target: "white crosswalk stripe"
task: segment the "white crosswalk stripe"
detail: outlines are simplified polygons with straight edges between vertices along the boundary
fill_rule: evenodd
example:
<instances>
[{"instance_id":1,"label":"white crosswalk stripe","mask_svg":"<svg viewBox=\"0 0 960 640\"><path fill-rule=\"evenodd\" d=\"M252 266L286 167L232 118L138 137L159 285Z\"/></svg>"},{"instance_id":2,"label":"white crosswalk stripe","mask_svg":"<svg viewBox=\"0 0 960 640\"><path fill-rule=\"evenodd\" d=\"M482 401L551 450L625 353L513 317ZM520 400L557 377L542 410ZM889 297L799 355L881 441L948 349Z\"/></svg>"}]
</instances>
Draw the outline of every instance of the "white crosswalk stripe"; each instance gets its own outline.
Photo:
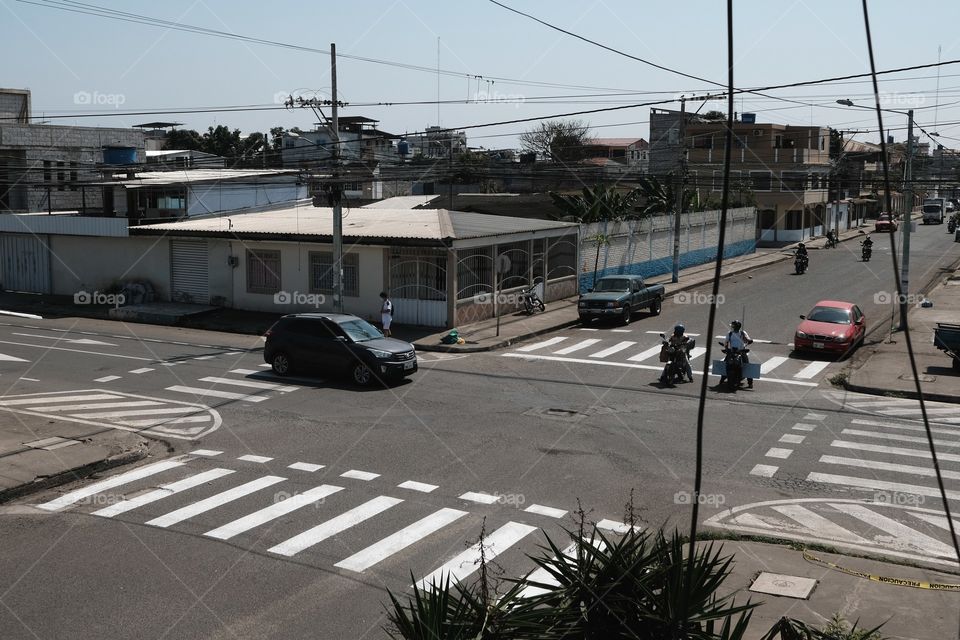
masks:
<instances>
[{"instance_id":1,"label":"white crosswalk stripe","mask_svg":"<svg viewBox=\"0 0 960 640\"><path fill-rule=\"evenodd\" d=\"M487 537L456 556L428 575L416 584L417 588L423 589L433 584L440 585L445 583L448 578L451 583L464 580L478 569L481 556L480 544L483 544L483 555L488 560L492 560L531 533L536 530L537 527L510 521L493 532Z\"/></svg>"},{"instance_id":2,"label":"white crosswalk stripe","mask_svg":"<svg viewBox=\"0 0 960 640\"><path fill-rule=\"evenodd\" d=\"M165 528L211 510L255 492L283 481L285 478L274 476L265 476L192 504L151 520L146 523L148 525Z\"/></svg>"},{"instance_id":3,"label":"white crosswalk stripe","mask_svg":"<svg viewBox=\"0 0 960 640\"><path fill-rule=\"evenodd\" d=\"M859 519L893 537L903 546L910 550L916 550L943 557L955 557L955 553L952 547L945 544L902 524L895 520L870 509L863 505L849 504L831 504L833 508Z\"/></svg>"},{"instance_id":4,"label":"white crosswalk stripe","mask_svg":"<svg viewBox=\"0 0 960 640\"><path fill-rule=\"evenodd\" d=\"M211 389L207 388L192 387L183 385L174 385L165 389L168 391L187 394L202 399L208 397L247 401L248 402L261 402L269 399L269 396L244 394Z\"/></svg>"},{"instance_id":5,"label":"white crosswalk stripe","mask_svg":"<svg viewBox=\"0 0 960 640\"><path fill-rule=\"evenodd\" d=\"M69 493L49 502L38 505L39 508L50 511L56 511L76 503L86 498L105 491L185 464L182 460L172 459L151 464L87 486Z\"/></svg>"},{"instance_id":6,"label":"white crosswalk stripe","mask_svg":"<svg viewBox=\"0 0 960 640\"><path fill-rule=\"evenodd\" d=\"M402 499L385 496L378 497L335 517L269 549L269 552L286 556L292 556L350 528L402 502Z\"/></svg>"},{"instance_id":7,"label":"white crosswalk stripe","mask_svg":"<svg viewBox=\"0 0 960 640\"><path fill-rule=\"evenodd\" d=\"M113 517L144 505L149 504L175 494L192 488L233 473L232 469L216 468L193 475L173 483L163 485L156 490L117 503L93 512L92 515L104 517Z\"/></svg>"},{"instance_id":8,"label":"white crosswalk stripe","mask_svg":"<svg viewBox=\"0 0 960 640\"><path fill-rule=\"evenodd\" d=\"M296 494L267 507L205 533L209 537L226 540L308 505L312 504L342 490L342 487L330 485L322 485L304 492Z\"/></svg>"},{"instance_id":9,"label":"white crosswalk stripe","mask_svg":"<svg viewBox=\"0 0 960 640\"><path fill-rule=\"evenodd\" d=\"M229 385L266 390L271 390L283 392L295 391L299 387L291 386L286 386L268 382L262 382L210 376L210 377L199 378L199 382L205 382L223 385Z\"/></svg>"},{"instance_id":10,"label":"white crosswalk stripe","mask_svg":"<svg viewBox=\"0 0 960 640\"><path fill-rule=\"evenodd\" d=\"M530 361L536 361L638 368L662 368L659 359L661 345L659 339L655 344L639 342L635 340L622 340L613 329L601 331L595 328L587 328L594 333L590 338L583 339L566 335L556 336L515 348L501 355L508 357L524 358ZM760 365L760 371L763 378L782 384L813 387L819 384L813 380L825 378L826 371L833 363L829 361L810 361L768 352L781 347L768 340L756 340L767 353L751 350L751 361ZM691 361L704 356L707 350L705 346L698 346L691 351ZM658 331L633 331L634 335L640 337L662 333ZM775 376L767 377L775 372ZM700 334L686 334L692 336Z\"/></svg>"}]
</instances>

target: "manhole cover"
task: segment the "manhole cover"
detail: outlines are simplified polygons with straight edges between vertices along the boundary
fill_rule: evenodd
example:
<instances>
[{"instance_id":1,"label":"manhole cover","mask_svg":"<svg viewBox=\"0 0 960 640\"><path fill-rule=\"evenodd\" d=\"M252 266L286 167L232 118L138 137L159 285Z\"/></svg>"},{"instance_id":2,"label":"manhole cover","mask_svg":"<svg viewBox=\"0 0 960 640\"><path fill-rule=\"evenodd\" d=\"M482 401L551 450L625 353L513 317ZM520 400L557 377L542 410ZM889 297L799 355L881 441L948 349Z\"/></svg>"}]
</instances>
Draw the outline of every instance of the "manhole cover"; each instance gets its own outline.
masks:
<instances>
[{"instance_id":1,"label":"manhole cover","mask_svg":"<svg viewBox=\"0 0 960 640\"><path fill-rule=\"evenodd\" d=\"M762 572L751 586L750 591L800 599L807 599L818 582L814 579L778 574Z\"/></svg>"}]
</instances>

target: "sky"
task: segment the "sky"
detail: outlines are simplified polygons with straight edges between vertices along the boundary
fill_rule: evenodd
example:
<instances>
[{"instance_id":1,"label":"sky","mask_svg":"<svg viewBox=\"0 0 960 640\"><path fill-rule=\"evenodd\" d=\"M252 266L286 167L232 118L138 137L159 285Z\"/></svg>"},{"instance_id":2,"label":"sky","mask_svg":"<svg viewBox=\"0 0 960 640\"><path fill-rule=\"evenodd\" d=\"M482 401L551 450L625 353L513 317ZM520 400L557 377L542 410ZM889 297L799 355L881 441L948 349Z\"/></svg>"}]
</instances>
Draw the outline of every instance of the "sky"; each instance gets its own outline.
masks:
<instances>
[{"instance_id":1,"label":"sky","mask_svg":"<svg viewBox=\"0 0 960 640\"><path fill-rule=\"evenodd\" d=\"M249 134L276 126L312 128L317 119L311 109L283 109L283 95L330 98L330 43L337 43L339 99L347 103L340 115L363 115L380 121L380 129L397 135L435 125L457 127L659 101L662 108L680 108L676 97L715 92L726 82L726 3L716 0L684 2L500 0L506 5L625 53L701 79L692 79L627 58L546 27L486 0L368 0L362 3L295 0L167 0L163 2L88 0L86 5L292 45L301 49L252 43L63 10L78 3L46 0L0 0L0 86L31 89L34 116L52 123L124 127L151 121L174 121L199 131L222 124ZM869 61L861 2L852 0L738 0L734 2L734 81L737 87L758 87L869 72ZM878 70L960 59L960 1L869 2L871 28ZM873 92L868 78L851 81L737 96L735 111L757 114L757 122L828 126L857 133L856 140L878 141L875 112L835 104L838 98L873 107ZM933 68L880 77L882 107L914 111L917 124L947 147L960 149L960 63ZM590 124L594 136L649 138L649 105L575 117ZM491 148L517 147L517 135L533 126L534 122L468 129L469 146ZM132 111L172 111L216 107L259 107L263 109L216 113L172 113L136 115ZM898 142L905 139L906 116L885 112L885 126ZM725 110L725 102L687 102L688 110ZM347 55L389 62L394 65L349 59Z\"/></svg>"}]
</instances>

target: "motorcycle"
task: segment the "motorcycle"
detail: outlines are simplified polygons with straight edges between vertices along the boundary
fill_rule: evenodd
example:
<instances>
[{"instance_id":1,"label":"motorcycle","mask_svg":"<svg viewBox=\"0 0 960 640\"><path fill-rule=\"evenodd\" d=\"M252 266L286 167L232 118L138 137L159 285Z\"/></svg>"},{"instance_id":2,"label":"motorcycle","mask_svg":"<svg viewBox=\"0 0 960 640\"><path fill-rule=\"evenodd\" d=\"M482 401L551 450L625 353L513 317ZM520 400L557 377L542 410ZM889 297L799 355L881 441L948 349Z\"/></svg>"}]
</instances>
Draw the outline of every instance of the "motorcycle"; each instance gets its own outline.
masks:
<instances>
[{"instance_id":1,"label":"motorcycle","mask_svg":"<svg viewBox=\"0 0 960 640\"><path fill-rule=\"evenodd\" d=\"M838 245L838 240L836 235L832 230L827 232L826 239L826 248L836 248Z\"/></svg>"},{"instance_id":2,"label":"motorcycle","mask_svg":"<svg viewBox=\"0 0 960 640\"><path fill-rule=\"evenodd\" d=\"M954 215L949 219L947 226L947 232L953 234L957 227L957 220L958 216Z\"/></svg>"},{"instance_id":3,"label":"motorcycle","mask_svg":"<svg viewBox=\"0 0 960 640\"><path fill-rule=\"evenodd\" d=\"M726 373L726 380L728 388L735 391L739 388L743 380L743 374L744 356L751 351L747 348L739 349L729 348L725 348L721 350L724 354L724 362ZM719 342L722 348L725 342Z\"/></svg>"},{"instance_id":4,"label":"motorcycle","mask_svg":"<svg viewBox=\"0 0 960 640\"><path fill-rule=\"evenodd\" d=\"M545 305L537 293L537 286L521 290L520 295L522 299L524 309L527 315L532 315L537 307L541 312L545 312Z\"/></svg>"},{"instance_id":5,"label":"motorcycle","mask_svg":"<svg viewBox=\"0 0 960 640\"><path fill-rule=\"evenodd\" d=\"M867 263L870 259L872 254L872 249L871 245L867 244L861 242L862 250L862 261Z\"/></svg>"},{"instance_id":6,"label":"motorcycle","mask_svg":"<svg viewBox=\"0 0 960 640\"><path fill-rule=\"evenodd\" d=\"M690 353L695 347L695 340L688 338L685 342L678 346L671 345L665 334L661 333L660 336L662 340L662 354L661 358L667 358L666 375L665 379L661 376L661 381L671 386L676 382L683 382L684 378L688 372ZM689 380L692 382L692 375Z\"/></svg>"},{"instance_id":7,"label":"motorcycle","mask_svg":"<svg viewBox=\"0 0 960 640\"><path fill-rule=\"evenodd\" d=\"M803 274L807 269L809 263L809 259L807 255L801 254L797 254L795 258L795 273L799 275Z\"/></svg>"}]
</instances>

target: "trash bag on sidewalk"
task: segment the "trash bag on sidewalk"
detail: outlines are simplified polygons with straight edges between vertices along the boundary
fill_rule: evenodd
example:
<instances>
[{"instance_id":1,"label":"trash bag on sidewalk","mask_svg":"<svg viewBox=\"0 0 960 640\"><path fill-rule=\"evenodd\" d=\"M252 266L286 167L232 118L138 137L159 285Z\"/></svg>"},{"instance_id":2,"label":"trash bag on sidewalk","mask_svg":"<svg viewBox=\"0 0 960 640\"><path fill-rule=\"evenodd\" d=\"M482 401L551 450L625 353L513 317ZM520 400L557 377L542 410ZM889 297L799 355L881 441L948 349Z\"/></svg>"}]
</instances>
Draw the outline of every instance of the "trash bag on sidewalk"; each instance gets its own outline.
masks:
<instances>
[{"instance_id":1,"label":"trash bag on sidewalk","mask_svg":"<svg viewBox=\"0 0 960 640\"><path fill-rule=\"evenodd\" d=\"M453 329L445 336L441 338L441 344L457 344L461 339L457 329Z\"/></svg>"}]
</instances>

